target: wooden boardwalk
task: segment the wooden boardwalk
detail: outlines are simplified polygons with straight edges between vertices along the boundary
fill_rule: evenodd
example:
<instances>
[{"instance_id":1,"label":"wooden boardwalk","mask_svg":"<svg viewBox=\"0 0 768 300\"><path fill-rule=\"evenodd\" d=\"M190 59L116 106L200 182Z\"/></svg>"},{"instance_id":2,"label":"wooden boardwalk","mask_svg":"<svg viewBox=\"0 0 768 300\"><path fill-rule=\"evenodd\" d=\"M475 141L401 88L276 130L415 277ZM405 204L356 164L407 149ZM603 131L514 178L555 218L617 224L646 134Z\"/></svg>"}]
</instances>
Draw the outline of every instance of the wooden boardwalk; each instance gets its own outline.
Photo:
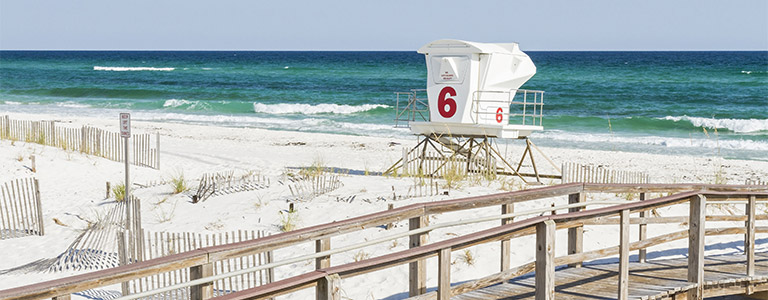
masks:
<instances>
[{"instance_id":1,"label":"wooden boardwalk","mask_svg":"<svg viewBox=\"0 0 768 300\"><path fill-rule=\"evenodd\" d=\"M687 280L688 258L666 260L650 260L645 263L630 262L629 299L655 299L674 298L675 293L684 296L691 285ZM733 255L713 256L705 258L705 282L704 293L705 297L740 294L745 294L746 286L759 287L755 290L768 289L768 253L756 253L755 268L755 276L750 279L744 275L746 268L746 255ZM555 271L555 298L560 299L617 299L618 263L587 265L580 268L565 268ZM535 277L532 273L495 285L452 297L452 299L470 300L489 299L535 299Z\"/></svg>"}]
</instances>

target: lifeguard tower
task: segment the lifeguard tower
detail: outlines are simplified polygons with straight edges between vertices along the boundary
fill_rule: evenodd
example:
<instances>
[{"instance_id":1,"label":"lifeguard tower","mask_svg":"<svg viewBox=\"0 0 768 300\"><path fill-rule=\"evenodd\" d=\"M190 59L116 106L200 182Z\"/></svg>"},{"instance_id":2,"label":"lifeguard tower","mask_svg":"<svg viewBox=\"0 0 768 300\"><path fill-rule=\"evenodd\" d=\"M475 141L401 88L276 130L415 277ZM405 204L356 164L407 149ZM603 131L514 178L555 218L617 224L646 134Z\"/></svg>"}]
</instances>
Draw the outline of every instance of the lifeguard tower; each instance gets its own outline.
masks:
<instances>
[{"instance_id":1,"label":"lifeguard tower","mask_svg":"<svg viewBox=\"0 0 768 300\"><path fill-rule=\"evenodd\" d=\"M555 170L560 171L527 137L533 132L542 130L543 91L519 89L536 73L536 67L528 56L520 50L517 43L490 44L455 40L437 40L423 46L417 52L425 55L427 67L427 88L395 93L397 97L395 126L409 128L420 139L415 148L404 150L402 158L384 173L400 171L411 175L442 176L449 172L484 173L516 175L525 181L524 177L535 177L540 182L540 177L560 178L556 175L540 175L536 166L533 155L534 148L551 163ZM507 161L499 150L496 141L500 139L523 139L527 143L520 162L515 166ZM527 155L530 159L533 173L524 173L520 170Z\"/></svg>"}]
</instances>

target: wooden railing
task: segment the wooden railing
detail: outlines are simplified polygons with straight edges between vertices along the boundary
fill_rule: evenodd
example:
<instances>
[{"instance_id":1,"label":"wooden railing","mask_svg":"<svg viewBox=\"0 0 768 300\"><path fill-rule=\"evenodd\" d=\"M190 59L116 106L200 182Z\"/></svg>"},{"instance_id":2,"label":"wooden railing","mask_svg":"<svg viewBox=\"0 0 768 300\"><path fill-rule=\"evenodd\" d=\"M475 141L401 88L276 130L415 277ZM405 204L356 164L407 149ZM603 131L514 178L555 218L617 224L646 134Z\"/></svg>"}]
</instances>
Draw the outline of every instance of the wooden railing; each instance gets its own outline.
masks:
<instances>
[{"instance_id":1,"label":"wooden railing","mask_svg":"<svg viewBox=\"0 0 768 300\"><path fill-rule=\"evenodd\" d=\"M190 288L190 293L195 300L213 297L212 282L220 278L212 275L211 268L213 262L240 257L291 246L308 241L316 241L317 253L304 259L317 259L316 271L227 295L221 299L258 298L270 297L309 287L316 287L318 299L333 298L338 279L409 263L410 296L432 295L442 299L538 269L537 276L542 276L542 293L553 292L551 271L555 265L576 264L588 260L618 254L625 260L628 249L642 250L650 246L687 237L686 232L645 239L630 244L624 234L618 246L589 252L582 252L582 230L584 225L599 222L616 224L614 216L618 215L622 233L626 232L630 223L629 213L644 212L655 208L690 202L702 208L707 198L740 199L753 203L758 199L768 199L768 187L688 184L643 184L635 185L574 183L536 189L428 203L420 203L342 221L325 224L244 242L204 248L114 268L1 291L0 298L21 299L33 299L49 297L67 297L72 293L140 278L163 272L190 268L190 282L172 288ZM340 266L330 266L331 247L329 238L336 236L407 219L411 230L403 235L410 236L411 249ZM426 227L429 215L498 205L502 207L502 214L493 217L502 221L504 225L448 240L424 245L426 233L431 229ZM473 282L450 287L450 270L446 266L451 252L475 245L500 241L502 246L502 272ZM510 269L509 263L510 253L509 240L515 237L536 234L541 245L551 244L554 229L569 229L568 256L555 258L552 251L537 252L537 261ZM514 222L513 204L521 202L568 195L570 214L535 217ZM641 199L648 193L667 193L687 190L676 195L598 209L583 210L588 192L629 193L641 193ZM438 256L440 277L437 293L426 294L425 258ZM690 235L698 239L705 234L746 234L749 240L750 229L746 228L733 228L711 232L697 231ZM705 215L699 209L691 214L690 224L703 224ZM658 221L641 215L637 222L642 225ZM754 214L736 219L754 224ZM767 228L757 228L750 234L753 241L755 232L768 232ZM280 261L259 267L269 268L285 264ZM697 239L692 251L704 249ZM720 220L718 216L709 216L713 220ZM734 220L733 215L723 219ZM137 294L130 298L144 296Z\"/></svg>"}]
</instances>

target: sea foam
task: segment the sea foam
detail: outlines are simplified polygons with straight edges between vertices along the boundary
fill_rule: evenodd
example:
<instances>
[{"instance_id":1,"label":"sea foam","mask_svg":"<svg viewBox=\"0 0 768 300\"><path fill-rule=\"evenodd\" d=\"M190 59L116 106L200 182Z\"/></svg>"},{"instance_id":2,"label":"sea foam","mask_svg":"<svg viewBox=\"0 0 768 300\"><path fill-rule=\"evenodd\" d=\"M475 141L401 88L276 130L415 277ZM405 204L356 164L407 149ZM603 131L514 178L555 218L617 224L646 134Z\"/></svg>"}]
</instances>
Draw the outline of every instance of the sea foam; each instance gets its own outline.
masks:
<instances>
[{"instance_id":1,"label":"sea foam","mask_svg":"<svg viewBox=\"0 0 768 300\"><path fill-rule=\"evenodd\" d=\"M749 140L714 139L666 137L658 136L615 136L608 134L575 133L556 130L550 130L548 131L534 134L536 138L542 138L559 141L576 142L586 142L604 144L618 143L627 144L657 146L673 148L698 148L742 150L768 151L768 142Z\"/></svg>"},{"instance_id":2,"label":"sea foam","mask_svg":"<svg viewBox=\"0 0 768 300\"><path fill-rule=\"evenodd\" d=\"M175 69L176 68L168 67L112 67L98 66L94 66L93 69L97 71L174 71Z\"/></svg>"},{"instance_id":3,"label":"sea foam","mask_svg":"<svg viewBox=\"0 0 768 300\"><path fill-rule=\"evenodd\" d=\"M305 104L290 104L288 103L272 104L253 103L254 112L258 113L279 114L303 114L307 115L316 114L350 114L381 108L387 108L390 106L379 104L367 104L355 106L348 105L328 104L319 104L315 105Z\"/></svg>"},{"instance_id":4,"label":"sea foam","mask_svg":"<svg viewBox=\"0 0 768 300\"><path fill-rule=\"evenodd\" d=\"M684 121L690 122L694 127L699 127L726 129L739 133L748 133L753 132L768 131L768 119L722 119L681 116L668 116L659 119L670 120L675 122Z\"/></svg>"},{"instance_id":5,"label":"sea foam","mask_svg":"<svg viewBox=\"0 0 768 300\"><path fill-rule=\"evenodd\" d=\"M166 108L185 108L191 110L202 109L206 109L210 107L207 103L199 101L193 101L182 99L169 99L164 102L163 107Z\"/></svg>"}]
</instances>

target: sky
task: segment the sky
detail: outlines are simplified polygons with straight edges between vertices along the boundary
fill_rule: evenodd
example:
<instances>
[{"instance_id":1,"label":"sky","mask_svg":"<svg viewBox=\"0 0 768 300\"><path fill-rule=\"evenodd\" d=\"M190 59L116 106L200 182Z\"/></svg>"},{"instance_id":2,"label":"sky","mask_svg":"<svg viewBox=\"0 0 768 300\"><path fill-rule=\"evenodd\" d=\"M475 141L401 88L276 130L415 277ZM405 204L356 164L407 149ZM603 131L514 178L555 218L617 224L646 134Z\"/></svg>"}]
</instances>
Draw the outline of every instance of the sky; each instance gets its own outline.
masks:
<instances>
[{"instance_id":1,"label":"sky","mask_svg":"<svg viewBox=\"0 0 768 300\"><path fill-rule=\"evenodd\" d=\"M518 42L524 50L768 50L768 0L665 0L619 1L610 0L454 1L349 0L307 1L282 0L260 1L137 0L131 1L79 0L0 0L0 49L7 50L399 50L414 51L429 41L446 38L483 42Z\"/></svg>"}]
</instances>

